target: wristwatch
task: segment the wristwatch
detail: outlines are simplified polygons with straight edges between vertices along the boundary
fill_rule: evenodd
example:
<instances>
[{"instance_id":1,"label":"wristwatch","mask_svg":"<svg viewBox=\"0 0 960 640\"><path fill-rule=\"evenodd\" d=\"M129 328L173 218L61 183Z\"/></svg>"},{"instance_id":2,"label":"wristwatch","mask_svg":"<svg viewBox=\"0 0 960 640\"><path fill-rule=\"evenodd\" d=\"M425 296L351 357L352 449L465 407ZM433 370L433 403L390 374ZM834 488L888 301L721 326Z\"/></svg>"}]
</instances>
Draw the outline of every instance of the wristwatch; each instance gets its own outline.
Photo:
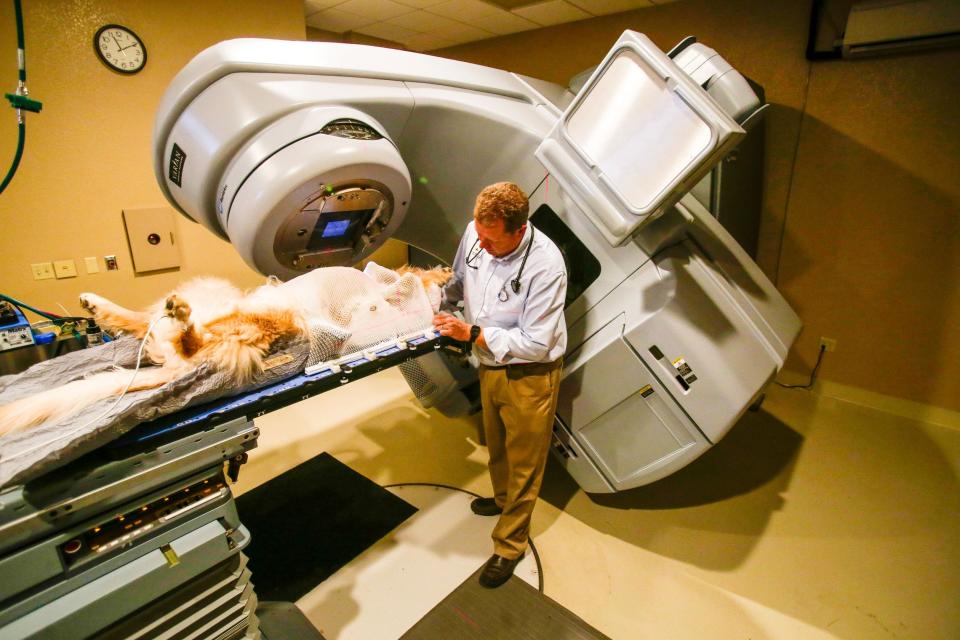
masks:
<instances>
[{"instance_id":1,"label":"wristwatch","mask_svg":"<svg viewBox=\"0 0 960 640\"><path fill-rule=\"evenodd\" d=\"M472 325L470 329L470 334L469 343L471 344L475 343L479 336L481 332L481 328L477 325Z\"/></svg>"}]
</instances>

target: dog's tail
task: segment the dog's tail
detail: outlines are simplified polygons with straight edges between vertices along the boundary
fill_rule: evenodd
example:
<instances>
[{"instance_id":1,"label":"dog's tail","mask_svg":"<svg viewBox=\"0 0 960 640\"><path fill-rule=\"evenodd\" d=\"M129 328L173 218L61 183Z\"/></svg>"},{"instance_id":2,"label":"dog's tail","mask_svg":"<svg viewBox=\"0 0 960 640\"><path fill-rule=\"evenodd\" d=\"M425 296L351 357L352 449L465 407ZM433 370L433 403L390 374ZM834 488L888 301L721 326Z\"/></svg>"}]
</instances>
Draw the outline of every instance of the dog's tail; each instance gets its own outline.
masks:
<instances>
[{"instance_id":1,"label":"dog's tail","mask_svg":"<svg viewBox=\"0 0 960 640\"><path fill-rule=\"evenodd\" d=\"M0 406L0 436L25 429L50 419L77 412L99 400L119 395L130 384L128 391L136 391L159 387L177 378L183 372L177 369L168 367L146 367L139 370L134 378L134 371L123 369L98 374L38 393L6 405Z\"/></svg>"}]
</instances>

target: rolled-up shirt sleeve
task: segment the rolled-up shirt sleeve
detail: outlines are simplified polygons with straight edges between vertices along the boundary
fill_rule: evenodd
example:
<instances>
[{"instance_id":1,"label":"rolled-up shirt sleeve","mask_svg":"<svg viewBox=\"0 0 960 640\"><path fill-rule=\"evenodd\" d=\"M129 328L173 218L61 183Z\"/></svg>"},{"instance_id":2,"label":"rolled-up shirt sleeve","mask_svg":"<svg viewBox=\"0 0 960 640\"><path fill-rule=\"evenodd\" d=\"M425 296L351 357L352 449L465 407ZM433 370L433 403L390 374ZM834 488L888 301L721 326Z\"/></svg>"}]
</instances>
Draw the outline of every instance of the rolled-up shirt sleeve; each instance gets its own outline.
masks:
<instances>
[{"instance_id":1,"label":"rolled-up shirt sleeve","mask_svg":"<svg viewBox=\"0 0 960 640\"><path fill-rule=\"evenodd\" d=\"M494 357L497 363L502 363L511 357L533 362L542 362L553 347L559 333L558 328L564 321L563 313L567 284L566 274L562 272L544 273L532 280L525 304L516 327L506 328L487 326L483 327L483 336L489 350Z\"/></svg>"}]
</instances>

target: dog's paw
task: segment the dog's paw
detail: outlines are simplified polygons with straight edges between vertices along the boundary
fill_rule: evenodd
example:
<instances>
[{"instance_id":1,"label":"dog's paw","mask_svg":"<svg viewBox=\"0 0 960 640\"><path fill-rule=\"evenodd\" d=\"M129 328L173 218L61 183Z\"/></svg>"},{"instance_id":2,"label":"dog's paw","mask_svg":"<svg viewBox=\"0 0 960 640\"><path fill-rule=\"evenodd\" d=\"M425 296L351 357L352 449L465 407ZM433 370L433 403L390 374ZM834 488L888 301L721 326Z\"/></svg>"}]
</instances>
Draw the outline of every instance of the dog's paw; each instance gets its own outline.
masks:
<instances>
[{"instance_id":1,"label":"dog's paw","mask_svg":"<svg viewBox=\"0 0 960 640\"><path fill-rule=\"evenodd\" d=\"M188 322L191 312L191 306L175 294L168 297L165 304L165 315L178 321L184 323Z\"/></svg>"},{"instance_id":2,"label":"dog's paw","mask_svg":"<svg viewBox=\"0 0 960 640\"><path fill-rule=\"evenodd\" d=\"M81 293L79 297L81 307L92 314L96 314L98 306L103 299L95 294L91 293Z\"/></svg>"}]
</instances>

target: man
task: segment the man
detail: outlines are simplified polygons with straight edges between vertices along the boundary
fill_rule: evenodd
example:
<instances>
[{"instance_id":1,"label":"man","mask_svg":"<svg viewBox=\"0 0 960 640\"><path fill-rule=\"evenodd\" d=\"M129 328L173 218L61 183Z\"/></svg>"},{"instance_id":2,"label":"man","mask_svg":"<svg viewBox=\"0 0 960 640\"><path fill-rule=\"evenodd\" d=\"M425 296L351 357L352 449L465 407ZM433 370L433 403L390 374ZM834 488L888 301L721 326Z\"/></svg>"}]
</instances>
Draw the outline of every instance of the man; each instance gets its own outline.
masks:
<instances>
[{"instance_id":1,"label":"man","mask_svg":"<svg viewBox=\"0 0 960 640\"><path fill-rule=\"evenodd\" d=\"M527 549L531 516L540 487L551 438L562 360L568 338L563 313L567 282L564 260L555 243L528 223L529 202L519 186L504 181L484 188L477 197L473 221L464 233L453 265L454 277L444 289L445 304L463 303L464 322L449 314L438 314L433 320L440 333L473 344L478 358L484 431L489 452L489 470L495 496L473 500L471 507L476 514L501 516L493 532L494 554L485 565L479 579L482 585L493 589L508 580Z\"/></svg>"}]
</instances>

